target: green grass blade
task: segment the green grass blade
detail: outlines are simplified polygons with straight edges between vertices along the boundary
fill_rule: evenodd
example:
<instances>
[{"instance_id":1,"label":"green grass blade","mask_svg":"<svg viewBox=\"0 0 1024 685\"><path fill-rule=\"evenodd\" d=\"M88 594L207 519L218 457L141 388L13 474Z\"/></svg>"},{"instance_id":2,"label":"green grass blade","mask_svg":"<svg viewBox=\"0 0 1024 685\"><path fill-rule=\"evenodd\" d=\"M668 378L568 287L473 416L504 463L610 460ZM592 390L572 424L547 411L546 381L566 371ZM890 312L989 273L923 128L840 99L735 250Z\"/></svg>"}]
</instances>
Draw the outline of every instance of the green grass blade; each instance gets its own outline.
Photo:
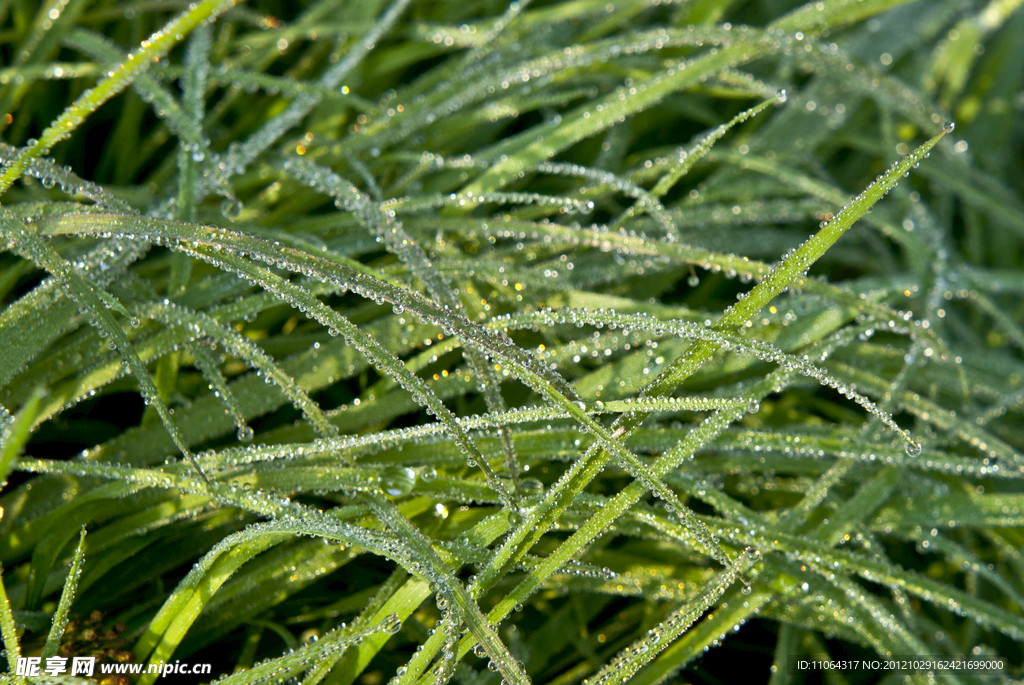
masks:
<instances>
[{"instance_id":1,"label":"green grass blade","mask_svg":"<svg viewBox=\"0 0 1024 685\"><path fill-rule=\"evenodd\" d=\"M86 533L84 526L80 534L78 543L53 620L52 626L48 635L41 655L44 660L57 654L58 649L69 620L69 612L75 596L84 560L84 544Z\"/></svg>"},{"instance_id":2,"label":"green grass blade","mask_svg":"<svg viewBox=\"0 0 1024 685\"><path fill-rule=\"evenodd\" d=\"M36 158L45 154L55 145L66 138L97 108L125 88L156 59L164 54L200 23L211 19L235 5L235 0L204 0L169 23L160 31L153 34L138 51L132 53L94 88L87 91L41 134L39 139L25 148L15 161L7 166L0 178L0 194L4 193L24 172L29 163Z\"/></svg>"}]
</instances>

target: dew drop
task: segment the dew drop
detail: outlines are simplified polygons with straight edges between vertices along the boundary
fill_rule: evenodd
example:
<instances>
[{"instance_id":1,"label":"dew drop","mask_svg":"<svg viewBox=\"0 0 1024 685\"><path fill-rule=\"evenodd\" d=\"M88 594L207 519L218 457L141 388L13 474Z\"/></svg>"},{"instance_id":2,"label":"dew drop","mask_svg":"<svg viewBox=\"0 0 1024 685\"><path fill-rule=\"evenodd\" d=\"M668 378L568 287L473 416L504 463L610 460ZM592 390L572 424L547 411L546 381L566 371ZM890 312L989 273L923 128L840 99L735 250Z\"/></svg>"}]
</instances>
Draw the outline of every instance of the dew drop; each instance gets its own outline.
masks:
<instances>
[{"instance_id":1,"label":"dew drop","mask_svg":"<svg viewBox=\"0 0 1024 685\"><path fill-rule=\"evenodd\" d=\"M226 218L233 221L241 214L243 207L242 202L236 198L227 198L221 203L220 208L221 214Z\"/></svg>"},{"instance_id":2,"label":"dew drop","mask_svg":"<svg viewBox=\"0 0 1024 685\"><path fill-rule=\"evenodd\" d=\"M402 622L395 613L393 614L383 621L380 627L382 631L388 635L396 635L401 630Z\"/></svg>"},{"instance_id":3,"label":"dew drop","mask_svg":"<svg viewBox=\"0 0 1024 685\"><path fill-rule=\"evenodd\" d=\"M399 466L390 466L385 468L383 473L382 482L385 492L391 496L396 497L405 495L412 491L415 481L416 475L412 468Z\"/></svg>"},{"instance_id":4,"label":"dew drop","mask_svg":"<svg viewBox=\"0 0 1024 685\"><path fill-rule=\"evenodd\" d=\"M533 478L526 478L522 480L520 484L523 495L530 496L542 493L544 489L544 485L540 480Z\"/></svg>"}]
</instances>

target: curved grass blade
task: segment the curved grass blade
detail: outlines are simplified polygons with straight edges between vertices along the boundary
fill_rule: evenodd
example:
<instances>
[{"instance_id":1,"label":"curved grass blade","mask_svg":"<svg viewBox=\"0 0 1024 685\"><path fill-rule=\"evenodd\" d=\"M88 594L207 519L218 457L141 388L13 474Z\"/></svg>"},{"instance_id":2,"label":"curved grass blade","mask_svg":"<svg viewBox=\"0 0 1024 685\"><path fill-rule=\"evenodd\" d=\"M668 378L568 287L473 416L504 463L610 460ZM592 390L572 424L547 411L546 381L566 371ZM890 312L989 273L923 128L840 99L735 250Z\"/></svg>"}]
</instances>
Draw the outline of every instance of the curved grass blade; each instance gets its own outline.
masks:
<instances>
[{"instance_id":1,"label":"curved grass blade","mask_svg":"<svg viewBox=\"0 0 1024 685\"><path fill-rule=\"evenodd\" d=\"M218 156L210 149L208 140L201 127L201 106L197 112L196 97L192 97L188 110L184 109L173 95L147 73L138 73L131 84L142 100L153 105L154 110L172 132L180 139L180 143L189 157L202 164L207 178L211 179L217 194L236 204L237 199L220 164ZM120 49L104 37L82 29L77 29L63 41L67 47L80 50L100 61L115 64L123 62L125 58ZM208 26L201 24L195 30L208 34L210 30ZM197 82L192 88L201 85Z\"/></svg>"},{"instance_id":2,"label":"curved grass blade","mask_svg":"<svg viewBox=\"0 0 1024 685\"><path fill-rule=\"evenodd\" d=\"M366 496L367 501L385 524L391 528L410 547L410 552L417 561L421 570L448 601L453 603L460 617L493 662L496 668L507 681L516 685L529 685L530 681L519 663L508 651L466 589L435 552L426 538L387 500L380 495L372 494ZM441 665L442 672L450 673L451 669Z\"/></svg>"},{"instance_id":3,"label":"curved grass blade","mask_svg":"<svg viewBox=\"0 0 1024 685\"><path fill-rule=\"evenodd\" d=\"M278 295L334 331L340 332L378 368L383 370L413 395L445 424L471 462L481 467L487 477L489 483L507 505L512 506L511 495L494 473L471 439L460 426L456 417L445 407L424 382L407 370L403 363L363 331L300 287L242 259L228 255L207 252L200 248L182 248L191 254L222 267L227 267L261 284L265 289Z\"/></svg>"},{"instance_id":4,"label":"curved grass blade","mask_svg":"<svg viewBox=\"0 0 1024 685\"><path fill-rule=\"evenodd\" d=\"M337 436L337 429L330 423L314 400L264 352L243 336L222 325L211 317L170 303L164 304L151 303L135 307L133 311L138 316L149 318L197 332L219 342L264 374L265 378L274 382L325 438Z\"/></svg>"},{"instance_id":5,"label":"curved grass blade","mask_svg":"<svg viewBox=\"0 0 1024 685\"><path fill-rule=\"evenodd\" d=\"M155 60L164 54L202 22L210 20L235 5L236 0L202 0L170 22L144 42L140 49L129 54L126 60L113 69L110 76L103 79L93 88L86 91L71 105L33 142L24 148L15 161L5 167L0 177L0 196L24 173L30 161L45 154L55 145L69 136L85 119L101 105L127 87L137 75L146 70Z\"/></svg>"},{"instance_id":6,"label":"curved grass blade","mask_svg":"<svg viewBox=\"0 0 1024 685\"><path fill-rule=\"evenodd\" d=\"M208 600L243 564L272 546L285 542L291 537L286 533L256 535L246 530L225 538L206 554L175 588L134 646L133 654L136 661L148 659L150 663L167 662ZM146 678L151 682L156 678Z\"/></svg>"},{"instance_id":7,"label":"curved grass blade","mask_svg":"<svg viewBox=\"0 0 1024 685\"><path fill-rule=\"evenodd\" d=\"M673 611L670 616L646 632L647 636L634 643L622 651L594 676L584 681L584 685L606 685L611 682L623 682L632 677L637 671L654 658L672 642L685 632L698 618L717 602L730 585L747 572L760 555L756 550L747 548L731 566L719 573L698 598Z\"/></svg>"},{"instance_id":8,"label":"curved grass blade","mask_svg":"<svg viewBox=\"0 0 1024 685\"><path fill-rule=\"evenodd\" d=\"M248 425L238 402L228 385L216 362L212 357L203 343L200 342L189 346L189 350L202 373L210 385L211 390L221 399L229 411L237 427L237 436L240 442L251 442L254 437L253 429Z\"/></svg>"},{"instance_id":9,"label":"curved grass blade","mask_svg":"<svg viewBox=\"0 0 1024 685\"><path fill-rule=\"evenodd\" d=\"M818 259L872 206L880 199L930 151L945 134L953 131L953 124L948 124L942 132L925 143L909 155L892 166L889 171L859 195L845 208L837 214L816 234L787 256L749 293L735 305L727 309L711 328L715 332L732 333L736 331L798 277L805 276L810 266ZM650 387L645 394L664 395L694 373L721 345L713 342L697 341L669 366ZM920 447L914 446L913 451L919 451Z\"/></svg>"},{"instance_id":10,"label":"curved grass blade","mask_svg":"<svg viewBox=\"0 0 1024 685\"><path fill-rule=\"evenodd\" d=\"M135 210L122 200L116 197L95 183L82 179L70 171L70 167L60 167L49 158L35 158L27 166L24 173L39 179L44 187L49 188L59 186L62 191L71 195L81 195L108 209L127 214L136 214ZM12 164L20 155L17 148L0 142L0 166Z\"/></svg>"},{"instance_id":11,"label":"curved grass blade","mask_svg":"<svg viewBox=\"0 0 1024 685\"><path fill-rule=\"evenodd\" d=\"M538 321L553 324L585 324L606 326L613 330L617 328L628 330L648 329L660 334L675 333L695 341L704 341L755 355L758 359L779 364L785 368L813 378L826 387L834 388L841 394L853 400L903 439L911 451L917 451L921 448L911 437L908 431L899 426L888 412L884 411L852 387L836 378L823 369L810 363L807 359L788 354L764 341L746 339L687 322L668 322L638 314L619 315L614 312L594 312L562 309L556 312L549 311L516 317L509 323L515 327L528 327ZM633 403L637 410L644 411L646 402L656 397L642 397Z\"/></svg>"},{"instance_id":12,"label":"curved grass blade","mask_svg":"<svg viewBox=\"0 0 1024 685\"><path fill-rule=\"evenodd\" d=\"M344 628L338 629L283 656L265 661L250 668L228 676L212 681L218 685L250 685L256 683L288 677L293 678L324 660L333 659L350 646L357 644L363 639L378 631L389 631L393 621L387 620L361 631L351 631Z\"/></svg>"},{"instance_id":13,"label":"curved grass blade","mask_svg":"<svg viewBox=\"0 0 1024 685\"><path fill-rule=\"evenodd\" d=\"M519 377L537 391L565 409L590 432L638 478L675 510L687 527L704 548L724 564L730 563L729 559L700 523L666 486L616 440L606 429L589 418L582 402L574 402L575 392L568 396L550 381L551 373L545 366L540 366L516 346L487 344L484 350L501 357L515 368ZM208 255L193 248L184 248L219 265L230 263L234 269L259 282L270 291L283 295L295 302L305 311L322 316L325 324L339 329L351 339L356 339L360 332L347 330L352 326L313 298L300 296L293 285L265 272L257 276L258 271L245 262L227 254ZM426 302L361 274L353 274L343 281L343 285L372 297L386 299L426 316L443 326L454 328L475 343L490 342L490 336L480 336L474 327L446 312L441 316L432 313L435 308ZM204 228L203 232L215 231L220 239L214 242L220 247L226 240L247 252L304 272L313 267L322 277L345 272L344 267L285 248L267 249L259 240L235 235L223 230ZM175 230L167 231L169 222L146 222L147 229L172 240L180 239ZM387 367L390 374L397 378L408 373L400 363L396 361ZM419 381L413 377L407 380L407 389L419 391ZM420 391L425 404L437 401L431 393ZM359 349L374 350L370 344L362 342ZM60 217L64 231L68 228L67 217ZM499 482L495 488L500 494L503 489ZM192 237L193 243L208 241ZM135 233L142 229L142 225L136 223ZM461 433L461 427L452 432Z\"/></svg>"},{"instance_id":14,"label":"curved grass blade","mask_svg":"<svg viewBox=\"0 0 1024 685\"><path fill-rule=\"evenodd\" d=\"M772 104L786 102L786 92L782 89L776 96L740 113L728 122L707 133L700 141L689 150L681 153L675 165L664 175L657 182L650 192L653 197L661 198L684 176L690 171L695 164L709 152L712 146L732 128L758 114Z\"/></svg>"},{"instance_id":15,"label":"curved grass blade","mask_svg":"<svg viewBox=\"0 0 1024 685\"><path fill-rule=\"evenodd\" d=\"M446 310L441 314L433 304L386 284L358 273L349 275L345 267L286 248L270 249L257 239L236 235L224 230L204 228L203 233L214 232L220 240L213 241L219 248L228 242L249 253L292 269L329 279L347 276L340 284L368 296L393 302L460 334L476 344L484 343L485 352L499 357L517 370L518 377L536 391L567 411L634 475L673 509L702 547L723 564L728 565L731 561L702 525L666 485L616 440L622 433L612 434L585 414L586 407L570 387L568 394L561 389L567 385L560 378L506 339L507 343L496 347L490 334L481 335L479 329ZM453 426L452 433L458 436L465 435L457 422L429 390L398 361L390 357L349 322L314 298L299 292L296 286L229 254L207 254L204 248L181 247L187 251L220 266L230 264L231 268L260 283L263 287L292 301L301 309L320 318L322 323L340 331L363 351L375 357L375 363L397 379L404 379L403 385L419 397L426 406L441 405L434 413ZM179 240L178 231L169 230L170 222L151 222L139 219L132 230L137 233L147 229L164 238ZM493 487L504 499L509 497L503 486L485 466L484 471ZM467 438L460 441L472 455L477 450ZM193 238L189 244L208 242L209 238ZM65 231L69 217L60 217ZM483 467L486 461L472 459ZM559 380L558 388L551 378ZM96 230L95 225L85 230Z\"/></svg>"},{"instance_id":16,"label":"curved grass blade","mask_svg":"<svg viewBox=\"0 0 1024 685\"><path fill-rule=\"evenodd\" d=\"M425 285L434 299L448 309L458 314L464 314L464 307L447 282L434 267L431 261L412 237L407 234L392 212L382 210L378 204L360 192L356 187L328 168L320 167L305 160L290 159L283 165L285 169L315 188L333 196L339 207L353 211L363 224L383 239L391 251L398 256ZM496 413L506 410L501 394L499 380L493 368L478 350L471 347L467 349L469 361L480 384L489 411ZM497 430L506 456L506 462L513 485L517 508L522 495L519 480L519 470L510 437L502 427Z\"/></svg>"},{"instance_id":17,"label":"curved grass blade","mask_svg":"<svg viewBox=\"0 0 1024 685\"><path fill-rule=\"evenodd\" d=\"M22 224L1 217L3 230L19 250L23 250L27 256L59 280L79 304L90 313L91 322L110 337L113 343L124 357L139 382L139 386L147 402L155 408L175 444L186 458L191 461L199 476L209 485L209 481L182 440L165 403L158 392L148 371L122 329L104 305L106 300L97 296L98 289L83 279L68 262L59 255L37 234L29 230Z\"/></svg>"}]
</instances>

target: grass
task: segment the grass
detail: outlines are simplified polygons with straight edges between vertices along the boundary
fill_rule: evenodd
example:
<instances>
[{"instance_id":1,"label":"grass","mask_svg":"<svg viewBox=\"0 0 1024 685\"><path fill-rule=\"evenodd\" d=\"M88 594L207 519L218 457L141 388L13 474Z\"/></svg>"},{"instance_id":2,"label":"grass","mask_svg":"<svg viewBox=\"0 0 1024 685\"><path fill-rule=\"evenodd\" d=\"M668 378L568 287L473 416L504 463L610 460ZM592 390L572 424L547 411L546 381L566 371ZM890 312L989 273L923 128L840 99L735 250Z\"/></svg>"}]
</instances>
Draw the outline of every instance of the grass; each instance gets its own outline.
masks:
<instances>
[{"instance_id":1,"label":"grass","mask_svg":"<svg viewBox=\"0 0 1024 685\"><path fill-rule=\"evenodd\" d=\"M81 678L14 675L15 656L99 656L102 663L210 663L210 675L170 675L177 682L433 685L729 683L1003 682L1024 676L1024 308L1024 167L1024 15L1019 0L827 0L800 6L787 0L358 2L0 2L0 235L0 479L0 620L3 682L78 682ZM1001 658L1002 671L800 670L796 662L902 656ZM155 683L153 672L109 681Z\"/></svg>"}]
</instances>

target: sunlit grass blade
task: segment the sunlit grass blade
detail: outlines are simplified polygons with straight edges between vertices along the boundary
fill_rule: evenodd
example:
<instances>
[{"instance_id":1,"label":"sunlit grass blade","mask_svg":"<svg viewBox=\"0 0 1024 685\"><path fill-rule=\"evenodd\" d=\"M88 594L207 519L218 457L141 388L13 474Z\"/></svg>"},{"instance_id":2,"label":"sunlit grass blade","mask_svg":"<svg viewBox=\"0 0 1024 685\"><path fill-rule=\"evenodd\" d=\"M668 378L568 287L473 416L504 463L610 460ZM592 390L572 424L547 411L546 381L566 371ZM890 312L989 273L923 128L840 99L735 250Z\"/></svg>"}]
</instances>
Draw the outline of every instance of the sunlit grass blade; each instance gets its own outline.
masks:
<instances>
[{"instance_id":1,"label":"sunlit grass blade","mask_svg":"<svg viewBox=\"0 0 1024 685\"><path fill-rule=\"evenodd\" d=\"M95 87L86 91L71 105L31 144L26 147L14 162L6 166L0 178L0 194L4 193L24 172L28 164L34 159L45 154L55 145L66 138L97 108L129 85L134 78L165 53L201 22L207 21L235 5L235 0L204 0L179 16L149 38L138 51L132 53Z\"/></svg>"},{"instance_id":2,"label":"sunlit grass blade","mask_svg":"<svg viewBox=\"0 0 1024 685\"><path fill-rule=\"evenodd\" d=\"M175 97L147 73L138 73L131 84L143 100L153 105L155 111L173 133L179 137L181 144L190 158L200 163L204 171L204 177L211 179L218 194L233 202L237 200L224 172L220 167L218 156L213 153L201 128L202 110L198 110L195 96L186 111ZM64 41L68 47L78 49L101 61L116 64L122 62L125 58L120 49L103 38L87 31L77 30ZM209 28L201 24L196 29L208 34ZM197 83L194 87L201 87L205 84Z\"/></svg>"},{"instance_id":3,"label":"sunlit grass blade","mask_svg":"<svg viewBox=\"0 0 1024 685\"><path fill-rule=\"evenodd\" d=\"M15 663L21 654L17 628L3 577L3 570L0 566L0 628L7 657L8 664Z\"/></svg>"},{"instance_id":4,"label":"sunlit grass blade","mask_svg":"<svg viewBox=\"0 0 1024 685\"><path fill-rule=\"evenodd\" d=\"M53 622L41 655L44 660L57 654L58 649L69 620L69 612L74 599L84 560L84 545L86 534L84 526L80 534L78 544L71 563L58 605L53 617Z\"/></svg>"},{"instance_id":5,"label":"sunlit grass blade","mask_svg":"<svg viewBox=\"0 0 1024 685\"><path fill-rule=\"evenodd\" d=\"M6 483L9 474L17 458L22 451L33 427L40 405L46 394L43 388L37 387L29 399L21 408L16 416L11 418L5 409L1 410L4 415L3 424L0 428L0 483Z\"/></svg>"},{"instance_id":6,"label":"sunlit grass blade","mask_svg":"<svg viewBox=\"0 0 1024 685\"><path fill-rule=\"evenodd\" d=\"M873 205L879 200L931 150L945 134L954 129L949 124L942 132L928 141L905 158L896 163L892 168L853 200L846 208L837 214L816 234L787 256L753 289L735 305L727 309L711 328L716 331L731 332L736 330L791 284L795 278L806 275L808 268L847 230ZM648 394L660 395L694 373L719 346L715 343L698 341L679 358L652 384Z\"/></svg>"},{"instance_id":7,"label":"sunlit grass blade","mask_svg":"<svg viewBox=\"0 0 1024 685\"><path fill-rule=\"evenodd\" d=\"M73 196L80 195L108 209L129 214L136 213L129 205L98 185L80 178L70 171L70 167L60 167L48 158L38 158L33 160L26 166L25 173L39 179L45 188L59 186L61 190ZM18 149L0 142L0 161L4 164L13 163L19 156Z\"/></svg>"}]
</instances>

